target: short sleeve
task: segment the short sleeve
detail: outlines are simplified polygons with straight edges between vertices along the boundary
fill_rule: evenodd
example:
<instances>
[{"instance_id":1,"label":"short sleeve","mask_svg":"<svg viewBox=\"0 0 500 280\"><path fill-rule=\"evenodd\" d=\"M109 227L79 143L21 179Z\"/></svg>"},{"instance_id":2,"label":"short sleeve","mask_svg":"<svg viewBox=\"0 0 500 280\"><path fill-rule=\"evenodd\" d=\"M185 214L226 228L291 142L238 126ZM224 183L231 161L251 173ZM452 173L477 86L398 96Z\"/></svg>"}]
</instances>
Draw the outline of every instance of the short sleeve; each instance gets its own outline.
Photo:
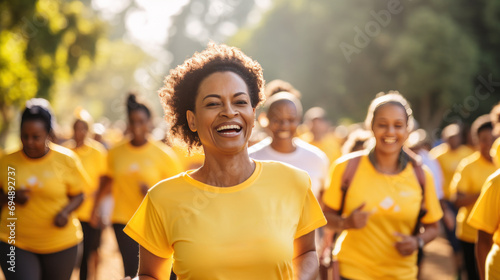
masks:
<instances>
[{"instance_id":1,"label":"short sleeve","mask_svg":"<svg viewBox=\"0 0 500 280\"><path fill-rule=\"evenodd\" d=\"M295 239L296 239L322 226L326 225L326 220L324 216L321 208L311 188L309 187L307 191L302 208L300 217L295 235ZM310 178L309 180L309 186L310 186Z\"/></svg>"},{"instance_id":2,"label":"short sleeve","mask_svg":"<svg viewBox=\"0 0 500 280\"><path fill-rule=\"evenodd\" d=\"M83 192L83 190L87 188L90 184L90 180L79 158L75 155L74 157L67 157L66 162L67 160L67 167L66 165L67 174L63 174L63 178L67 179L66 180L67 190L68 195L77 195Z\"/></svg>"},{"instance_id":3,"label":"short sleeve","mask_svg":"<svg viewBox=\"0 0 500 280\"><path fill-rule=\"evenodd\" d=\"M134 215L129 221L124 229L124 232L150 252L159 257L164 258L168 258L172 257L173 249L169 243L162 218L151 199L150 193L148 193L137 210Z\"/></svg>"},{"instance_id":4,"label":"short sleeve","mask_svg":"<svg viewBox=\"0 0 500 280\"><path fill-rule=\"evenodd\" d=\"M470 188L471 187L468 179L469 177L467 173L467 164L465 164L469 161L463 160L462 160L453 176L452 180L450 184L450 189L451 195L454 195L459 192L461 193L465 193L469 192Z\"/></svg>"},{"instance_id":5,"label":"short sleeve","mask_svg":"<svg viewBox=\"0 0 500 280\"><path fill-rule=\"evenodd\" d=\"M435 223L441 219L443 215L442 209L439 201L437 197L435 189L434 182L431 172L428 170L427 166L424 166L425 178L425 189L424 187L425 195L425 201L424 203L427 211L426 215L422 219L422 223L427 224Z\"/></svg>"},{"instance_id":6,"label":"short sleeve","mask_svg":"<svg viewBox=\"0 0 500 280\"><path fill-rule=\"evenodd\" d=\"M330 180L326 179L328 178L328 171L330 163L328 158L325 154L322 158L323 165L322 163L321 168L321 181L322 185L321 187L321 191L325 191L327 187L326 182Z\"/></svg>"},{"instance_id":7,"label":"short sleeve","mask_svg":"<svg viewBox=\"0 0 500 280\"><path fill-rule=\"evenodd\" d=\"M497 175L496 180L487 180L484 186L483 185L483 190L472 210L468 220L468 224L475 228L486 232L492 234L496 231L500 223L500 182Z\"/></svg>"},{"instance_id":8,"label":"short sleeve","mask_svg":"<svg viewBox=\"0 0 500 280\"><path fill-rule=\"evenodd\" d=\"M346 162L336 162L331 166L327 182L327 189L323 195L322 199L325 205L334 210L339 210L341 202L342 197L341 186L341 182L343 173L346 167Z\"/></svg>"}]
</instances>

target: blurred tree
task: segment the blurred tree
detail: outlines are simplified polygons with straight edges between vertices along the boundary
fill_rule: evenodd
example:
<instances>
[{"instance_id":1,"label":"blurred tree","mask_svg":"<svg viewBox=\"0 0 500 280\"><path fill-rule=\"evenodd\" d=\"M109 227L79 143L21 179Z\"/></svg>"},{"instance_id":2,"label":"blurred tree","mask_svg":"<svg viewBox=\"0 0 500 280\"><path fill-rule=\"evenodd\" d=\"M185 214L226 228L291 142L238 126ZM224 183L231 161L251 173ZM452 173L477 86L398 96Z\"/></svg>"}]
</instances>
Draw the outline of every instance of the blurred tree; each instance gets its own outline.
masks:
<instances>
[{"instance_id":1,"label":"blurred tree","mask_svg":"<svg viewBox=\"0 0 500 280\"><path fill-rule=\"evenodd\" d=\"M202 51L210 39L216 42L223 42L228 36L232 36L240 27L247 23L248 17L253 10L255 5L254 1L234 0L193 0L183 7L182 12L172 18L173 23L169 30L169 37L165 48L171 53L173 59L171 63L172 68L181 63L188 57L192 55L195 51Z\"/></svg>"},{"instance_id":2,"label":"blurred tree","mask_svg":"<svg viewBox=\"0 0 500 280\"><path fill-rule=\"evenodd\" d=\"M35 96L50 99L53 87L57 82L67 80L74 74L77 69L82 70L88 68L96 52L96 42L104 30L104 24L93 15L92 11L78 1L36 0L28 0L12 1L0 0L0 111L2 120L0 130L0 144L3 145L9 125L14 117L16 109L22 106L26 100Z\"/></svg>"},{"instance_id":3,"label":"blurred tree","mask_svg":"<svg viewBox=\"0 0 500 280\"><path fill-rule=\"evenodd\" d=\"M497 36L500 26L498 1L483 0L461 6L450 0L400 1L396 0L376 1L354 0L350 1L304 0L277 0L258 25L243 29L230 39L229 43L240 47L263 65L266 81L278 78L290 81L302 92L304 107L321 106L328 110L330 119L349 116L359 121L364 118L369 103L378 91L400 90L412 103L417 119L423 128L432 129L443 123L453 121L460 117L471 123L473 117L487 112L492 103L499 100L499 95L489 95L487 100L482 99L485 95L477 96L475 90L479 83L478 78L481 74L487 82L491 73L494 81L499 81L498 47Z\"/></svg>"},{"instance_id":4,"label":"blurred tree","mask_svg":"<svg viewBox=\"0 0 500 280\"><path fill-rule=\"evenodd\" d=\"M88 110L91 115L97 120L101 117L105 117L111 120L123 119L126 115L125 110L125 102L129 90L136 90L140 93L149 92L152 98L146 98L156 100L156 90L150 91L144 87L149 81L142 81L142 73L153 67L155 62L153 58L144 53L138 46L132 44L126 43L121 40L110 41L102 39L98 42L97 53L93 64L89 70L83 73L76 73L70 84L66 83L58 88L56 92L71 92L71 95L61 95L61 98L54 100L53 105L57 115L62 116L72 116L75 108L80 106ZM72 118L61 119L62 125L67 125L73 122ZM152 104L157 105L158 109L162 108L159 102L151 102ZM151 81L155 89L158 89L156 81Z\"/></svg>"}]
</instances>

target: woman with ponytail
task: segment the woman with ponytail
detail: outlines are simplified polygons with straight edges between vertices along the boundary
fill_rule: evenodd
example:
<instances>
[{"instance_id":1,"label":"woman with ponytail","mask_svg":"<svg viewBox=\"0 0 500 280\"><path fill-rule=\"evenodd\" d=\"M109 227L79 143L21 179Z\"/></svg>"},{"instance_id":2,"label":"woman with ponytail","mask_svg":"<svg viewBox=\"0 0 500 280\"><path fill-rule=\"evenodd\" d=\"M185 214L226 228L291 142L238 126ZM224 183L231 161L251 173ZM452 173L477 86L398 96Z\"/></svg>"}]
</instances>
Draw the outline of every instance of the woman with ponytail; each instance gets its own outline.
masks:
<instances>
[{"instance_id":1,"label":"woman with ponytail","mask_svg":"<svg viewBox=\"0 0 500 280\"><path fill-rule=\"evenodd\" d=\"M138 260L139 248L138 244L124 233L123 229L138 207L149 188L159 181L175 175L181 171L179 162L174 152L165 145L148 137L152 127L151 118L151 111L145 104L138 102L135 93L130 93L127 98L128 138L109 150L108 157L108 167L107 175L103 178L96 200L91 220L94 225L99 224L99 205L105 195L111 192L114 200L114 208L111 220L123 261L125 276L137 274Z\"/></svg>"}]
</instances>

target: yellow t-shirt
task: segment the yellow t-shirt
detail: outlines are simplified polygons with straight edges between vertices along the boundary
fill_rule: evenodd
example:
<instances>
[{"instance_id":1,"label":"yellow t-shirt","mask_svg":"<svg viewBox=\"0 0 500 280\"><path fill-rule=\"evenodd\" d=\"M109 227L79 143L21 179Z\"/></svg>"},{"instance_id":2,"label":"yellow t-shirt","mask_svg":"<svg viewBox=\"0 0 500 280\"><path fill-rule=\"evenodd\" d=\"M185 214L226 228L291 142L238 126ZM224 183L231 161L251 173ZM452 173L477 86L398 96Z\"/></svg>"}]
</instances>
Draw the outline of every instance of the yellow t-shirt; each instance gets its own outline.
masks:
<instances>
[{"instance_id":1,"label":"yellow t-shirt","mask_svg":"<svg viewBox=\"0 0 500 280\"><path fill-rule=\"evenodd\" d=\"M85 222L89 222L95 200L95 196L99 186L100 177L106 174L107 165L106 163L107 151L102 144L92 139L85 139L84 144L77 148L74 140L71 140L64 143L64 146L74 151L79 157L82 163L84 169L87 173L91 182L84 191L85 195L85 199L81 206L76 211L79 220Z\"/></svg>"},{"instance_id":2,"label":"yellow t-shirt","mask_svg":"<svg viewBox=\"0 0 500 280\"><path fill-rule=\"evenodd\" d=\"M434 148L430 151L430 155L438 161L441 167L443 174L443 189L444 199L450 200L451 196L450 186L452 179L457 167L461 160L470 155L475 151L465 145L461 145L458 149L452 151L447 143L444 143Z\"/></svg>"},{"instance_id":3,"label":"yellow t-shirt","mask_svg":"<svg viewBox=\"0 0 500 280\"><path fill-rule=\"evenodd\" d=\"M151 189L134 216L129 222L124 231L150 252L162 258L174 258L173 270L180 279L267 279L293 279L292 263L294 239L304 235L326 224L322 211L310 188L310 180L306 172L278 162L255 161L256 167L250 178L236 186L224 188L207 185L193 179L189 171L159 183Z\"/></svg>"},{"instance_id":4,"label":"yellow t-shirt","mask_svg":"<svg viewBox=\"0 0 500 280\"><path fill-rule=\"evenodd\" d=\"M108 175L113 178L112 189L112 193L114 200L114 208L111 220L113 223L126 224L139 206L144 197L140 186L143 182L150 188L161 180L171 177L182 171L178 160L174 152L168 147L160 142L148 140L148 142L140 147L136 147L130 144L130 141L125 141L110 150L108 154Z\"/></svg>"},{"instance_id":5,"label":"yellow t-shirt","mask_svg":"<svg viewBox=\"0 0 500 280\"><path fill-rule=\"evenodd\" d=\"M500 168L500 137L496 139L492 146L492 148L490 153L491 157L492 155L493 161L497 167L498 168Z\"/></svg>"},{"instance_id":6,"label":"yellow t-shirt","mask_svg":"<svg viewBox=\"0 0 500 280\"><path fill-rule=\"evenodd\" d=\"M468 224L473 227L493 235L493 241L498 245L500 245L500 170L498 170L490 176L486 181L482 189L481 194L472 210L468 220Z\"/></svg>"},{"instance_id":7,"label":"yellow t-shirt","mask_svg":"<svg viewBox=\"0 0 500 280\"><path fill-rule=\"evenodd\" d=\"M0 240L9 244L10 231L7 225L14 221L15 225L15 241L12 245L31 252L44 254L57 252L71 247L79 243L83 236L79 221L73 213L69 216L67 225L61 228L54 225L55 216L69 203L68 195L74 196L80 194L89 183L88 178L77 156L70 150L54 144L50 144L50 150L44 157L37 159L28 158L22 150L10 154L3 157L0 163L0 183L5 194L9 192L9 182L15 182L15 190L31 189L30 199L24 205L16 204L14 210L9 210L7 204L1 209ZM9 167L16 170L8 174ZM8 220L14 217L18 220Z\"/></svg>"},{"instance_id":8,"label":"yellow t-shirt","mask_svg":"<svg viewBox=\"0 0 500 280\"><path fill-rule=\"evenodd\" d=\"M485 265L487 269L487 279L500 279L500 270L498 269L500 266L500 254L498 246L500 246L500 170L498 170L488 178L482 189L481 194L473 208L468 220L468 224L473 227L493 235L493 240L496 246L494 244L489 254Z\"/></svg>"},{"instance_id":9,"label":"yellow t-shirt","mask_svg":"<svg viewBox=\"0 0 500 280\"><path fill-rule=\"evenodd\" d=\"M350 154L340 158L331 169L331 175L330 184L323 197L324 203L332 209L339 210L342 198L341 186L342 176L349 159L356 155L362 154L358 167L346 195L343 215L347 216L362 203L366 203L364 210L372 213L366 226L361 229L343 231L336 243L334 254L336 254L340 264L340 271L342 276L351 279L417 279L417 252L406 258L400 255L394 245L398 239L394 232L411 235L415 227L421 204L421 189L412 164L408 163L405 169L398 174L392 175L383 174L376 171L368 157L365 151ZM425 207L428 213L420 220L425 224L430 224L438 221L442 216L442 211L435 192L434 183L430 172L424 165L425 177Z\"/></svg>"},{"instance_id":10,"label":"yellow t-shirt","mask_svg":"<svg viewBox=\"0 0 500 280\"><path fill-rule=\"evenodd\" d=\"M452 196L458 192L466 194L479 194L483 185L488 177L496 171L495 165L487 160L477 151L461 161L454 176L450 186ZM456 235L460 240L471 243L475 243L477 236L477 231L466 223L468 216L474 205L474 203L466 206L460 207L456 219L457 223L456 230Z\"/></svg>"},{"instance_id":11,"label":"yellow t-shirt","mask_svg":"<svg viewBox=\"0 0 500 280\"><path fill-rule=\"evenodd\" d=\"M320 141L314 141L314 138L311 132L307 132L300 136L299 138L310 144L315 146L321 150L326 154L329 159L329 162L334 163L341 155L341 146L337 137L333 133L329 133L324 136Z\"/></svg>"}]
</instances>

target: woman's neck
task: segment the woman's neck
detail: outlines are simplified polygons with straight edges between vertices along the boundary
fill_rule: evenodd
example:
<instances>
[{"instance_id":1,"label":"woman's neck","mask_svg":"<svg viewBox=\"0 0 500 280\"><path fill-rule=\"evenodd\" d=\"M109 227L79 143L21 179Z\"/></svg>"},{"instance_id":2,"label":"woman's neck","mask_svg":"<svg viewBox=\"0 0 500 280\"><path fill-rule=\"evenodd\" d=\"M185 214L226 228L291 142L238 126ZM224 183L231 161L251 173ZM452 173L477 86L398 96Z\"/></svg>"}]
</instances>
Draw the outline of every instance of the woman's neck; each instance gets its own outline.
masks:
<instances>
[{"instance_id":1,"label":"woman's neck","mask_svg":"<svg viewBox=\"0 0 500 280\"><path fill-rule=\"evenodd\" d=\"M294 140L289 138L285 139L276 139L274 137L270 145L275 151L282 153L291 153L295 151L296 150L296 146L293 141Z\"/></svg>"},{"instance_id":2,"label":"woman's neck","mask_svg":"<svg viewBox=\"0 0 500 280\"><path fill-rule=\"evenodd\" d=\"M376 147L373 152L375 161L375 166L378 171L385 174L396 174L400 172L400 152L396 153L386 153L380 152Z\"/></svg>"},{"instance_id":3,"label":"woman's neck","mask_svg":"<svg viewBox=\"0 0 500 280\"><path fill-rule=\"evenodd\" d=\"M192 173L190 176L199 181L212 186L223 187L231 187L240 184L249 178L253 173L255 169L255 162L249 158L248 153L245 148L245 151L240 153L237 155L223 155L211 156L210 154L206 154L204 163L202 167Z\"/></svg>"},{"instance_id":4,"label":"woman's neck","mask_svg":"<svg viewBox=\"0 0 500 280\"><path fill-rule=\"evenodd\" d=\"M137 147L141 146L147 143L147 138L143 137L145 138L135 138L131 139L130 144L136 147Z\"/></svg>"},{"instance_id":5,"label":"woman's neck","mask_svg":"<svg viewBox=\"0 0 500 280\"><path fill-rule=\"evenodd\" d=\"M83 146L84 142L84 140L79 140L81 141L74 139L75 141L75 147L78 148L82 146Z\"/></svg>"},{"instance_id":6,"label":"woman's neck","mask_svg":"<svg viewBox=\"0 0 500 280\"><path fill-rule=\"evenodd\" d=\"M30 154L25 151L23 147L23 152L28 158L35 159L39 159L47 155L50 150L51 149L47 146L46 146L43 151L38 151L34 154Z\"/></svg>"}]
</instances>

